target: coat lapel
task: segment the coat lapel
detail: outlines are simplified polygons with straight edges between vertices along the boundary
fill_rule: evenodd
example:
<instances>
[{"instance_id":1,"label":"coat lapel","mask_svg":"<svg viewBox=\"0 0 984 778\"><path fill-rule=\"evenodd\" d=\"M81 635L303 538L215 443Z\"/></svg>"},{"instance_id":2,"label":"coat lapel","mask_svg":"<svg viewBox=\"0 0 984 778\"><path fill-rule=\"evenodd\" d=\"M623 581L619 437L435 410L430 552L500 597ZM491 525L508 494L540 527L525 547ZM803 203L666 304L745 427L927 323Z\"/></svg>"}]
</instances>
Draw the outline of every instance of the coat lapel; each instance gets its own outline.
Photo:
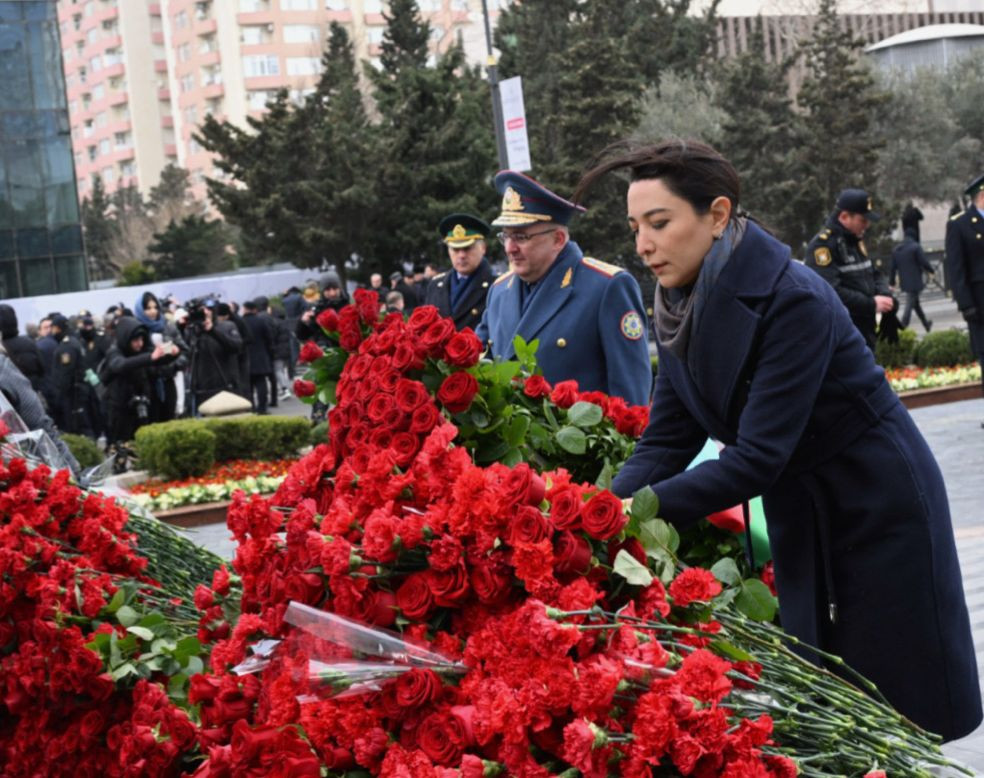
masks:
<instances>
[{"instance_id":1,"label":"coat lapel","mask_svg":"<svg viewBox=\"0 0 984 778\"><path fill-rule=\"evenodd\" d=\"M537 291L536 296L519 322L516 332L529 344L543 328L561 309L571 299L574 289L574 277L580 264L580 251L573 243L569 243L541 282L545 286Z\"/></svg>"},{"instance_id":2,"label":"coat lapel","mask_svg":"<svg viewBox=\"0 0 984 778\"><path fill-rule=\"evenodd\" d=\"M474 278L472 278L463 296L459 299L458 303L452 314L456 317L468 314L470 309L478 307L484 300L488 293L492 274L491 269L486 260L483 260L482 264L476 269ZM450 287L447 294L450 301Z\"/></svg>"},{"instance_id":3,"label":"coat lapel","mask_svg":"<svg viewBox=\"0 0 984 778\"><path fill-rule=\"evenodd\" d=\"M498 330L497 337L508 342L502 354L502 358L506 360L514 359L516 355L513 346L513 338L520 330L509 331L509 322L519 322L521 317L520 290L521 279L513 273L506 278L500 281L499 285L505 287L502 293L501 309L498 313Z\"/></svg>"}]
</instances>

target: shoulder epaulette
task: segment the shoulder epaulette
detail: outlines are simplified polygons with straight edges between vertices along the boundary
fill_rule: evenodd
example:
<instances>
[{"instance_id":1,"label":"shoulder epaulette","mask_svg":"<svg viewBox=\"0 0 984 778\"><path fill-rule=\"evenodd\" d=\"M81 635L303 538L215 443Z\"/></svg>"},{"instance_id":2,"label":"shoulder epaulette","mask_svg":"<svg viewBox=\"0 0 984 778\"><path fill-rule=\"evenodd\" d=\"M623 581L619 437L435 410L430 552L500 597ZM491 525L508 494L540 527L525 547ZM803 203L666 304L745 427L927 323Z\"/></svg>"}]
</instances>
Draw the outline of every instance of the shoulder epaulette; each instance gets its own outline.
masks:
<instances>
[{"instance_id":1,"label":"shoulder epaulette","mask_svg":"<svg viewBox=\"0 0 984 778\"><path fill-rule=\"evenodd\" d=\"M582 263L599 272L610 277L624 271L624 269L615 265L590 257L586 256L582 258Z\"/></svg>"},{"instance_id":2,"label":"shoulder epaulette","mask_svg":"<svg viewBox=\"0 0 984 778\"><path fill-rule=\"evenodd\" d=\"M493 285L497 285L504 281L509 279L514 275L514 271L508 271L494 280Z\"/></svg>"},{"instance_id":3,"label":"shoulder epaulette","mask_svg":"<svg viewBox=\"0 0 984 778\"><path fill-rule=\"evenodd\" d=\"M826 229L821 230L817 237L821 240L828 240L831 235L830 230Z\"/></svg>"},{"instance_id":4,"label":"shoulder epaulette","mask_svg":"<svg viewBox=\"0 0 984 778\"><path fill-rule=\"evenodd\" d=\"M962 211L958 213L951 216L949 220L952 221L957 219L962 216L966 213L966 211Z\"/></svg>"},{"instance_id":5,"label":"shoulder epaulette","mask_svg":"<svg viewBox=\"0 0 984 778\"><path fill-rule=\"evenodd\" d=\"M431 281L438 281L444 278L448 274L448 270L443 272L439 273L432 277Z\"/></svg>"}]
</instances>

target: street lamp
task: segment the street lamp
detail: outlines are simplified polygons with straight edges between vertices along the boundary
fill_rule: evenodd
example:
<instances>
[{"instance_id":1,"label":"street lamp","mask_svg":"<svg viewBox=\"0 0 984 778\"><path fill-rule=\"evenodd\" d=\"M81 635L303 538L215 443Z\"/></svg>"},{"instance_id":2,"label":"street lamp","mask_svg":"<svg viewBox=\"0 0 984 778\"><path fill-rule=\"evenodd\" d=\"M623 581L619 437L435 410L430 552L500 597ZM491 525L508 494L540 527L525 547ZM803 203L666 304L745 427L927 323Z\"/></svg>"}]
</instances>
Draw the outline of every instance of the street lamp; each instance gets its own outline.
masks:
<instances>
[{"instance_id":1,"label":"street lamp","mask_svg":"<svg viewBox=\"0 0 984 778\"><path fill-rule=\"evenodd\" d=\"M482 0L482 8L487 48L487 58L486 65L491 93L493 117L497 151L500 170L508 168L508 159L505 141L502 112L496 62L493 52L491 28L487 5L487 0Z\"/></svg>"}]
</instances>

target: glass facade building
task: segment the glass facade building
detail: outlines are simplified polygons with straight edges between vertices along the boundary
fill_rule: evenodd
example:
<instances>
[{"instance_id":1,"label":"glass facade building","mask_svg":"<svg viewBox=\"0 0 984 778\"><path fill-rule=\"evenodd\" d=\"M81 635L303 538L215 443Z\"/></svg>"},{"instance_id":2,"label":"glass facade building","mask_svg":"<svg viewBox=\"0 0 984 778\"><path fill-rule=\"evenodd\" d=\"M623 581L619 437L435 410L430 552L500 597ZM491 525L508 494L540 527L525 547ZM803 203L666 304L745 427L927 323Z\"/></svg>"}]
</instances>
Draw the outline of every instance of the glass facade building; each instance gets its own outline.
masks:
<instances>
[{"instance_id":1,"label":"glass facade building","mask_svg":"<svg viewBox=\"0 0 984 778\"><path fill-rule=\"evenodd\" d=\"M61 56L56 4L53 0L0 1L0 187L0 299L84 290L88 288Z\"/></svg>"}]
</instances>

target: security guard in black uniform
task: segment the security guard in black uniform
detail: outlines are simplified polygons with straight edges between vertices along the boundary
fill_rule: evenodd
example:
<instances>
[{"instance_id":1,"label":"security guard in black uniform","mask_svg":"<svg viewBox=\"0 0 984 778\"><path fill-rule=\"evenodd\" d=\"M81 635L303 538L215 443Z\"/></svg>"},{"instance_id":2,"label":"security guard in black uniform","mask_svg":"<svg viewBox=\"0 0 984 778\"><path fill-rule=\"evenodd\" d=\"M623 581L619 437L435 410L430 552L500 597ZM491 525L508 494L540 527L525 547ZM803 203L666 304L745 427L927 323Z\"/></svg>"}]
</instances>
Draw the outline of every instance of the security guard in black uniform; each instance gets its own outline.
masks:
<instances>
[{"instance_id":1,"label":"security guard in black uniform","mask_svg":"<svg viewBox=\"0 0 984 778\"><path fill-rule=\"evenodd\" d=\"M458 331L468 327L475 330L481 321L489 288L495 279L495 275L486 257L487 241L491 229L489 225L479 218L468 214L455 213L443 218L437 229L446 245L452 268L448 271L435 275L427 285L425 303L437 307L442 316L452 318Z\"/></svg>"},{"instance_id":2,"label":"security guard in black uniform","mask_svg":"<svg viewBox=\"0 0 984 778\"><path fill-rule=\"evenodd\" d=\"M863 242L863 235L872 221L877 221L880 217L872 208L872 200L866 191L859 189L846 189L839 194L835 207L824 227L809 243L806 251L805 264L813 269L833 287L849 312L851 318L871 349L875 347L876 314L892 312L897 305L883 276L870 260Z\"/></svg>"},{"instance_id":3,"label":"security guard in black uniform","mask_svg":"<svg viewBox=\"0 0 984 778\"><path fill-rule=\"evenodd\" d=\"M971 204L962 212L950 218L947 226L945 244L945 265L947 281L953 293L953 297L967 324L972 346L980 363L984 367L984 175L980 175L967 188L964 193L971 198Z\"/></svg>"}]
</instances>

